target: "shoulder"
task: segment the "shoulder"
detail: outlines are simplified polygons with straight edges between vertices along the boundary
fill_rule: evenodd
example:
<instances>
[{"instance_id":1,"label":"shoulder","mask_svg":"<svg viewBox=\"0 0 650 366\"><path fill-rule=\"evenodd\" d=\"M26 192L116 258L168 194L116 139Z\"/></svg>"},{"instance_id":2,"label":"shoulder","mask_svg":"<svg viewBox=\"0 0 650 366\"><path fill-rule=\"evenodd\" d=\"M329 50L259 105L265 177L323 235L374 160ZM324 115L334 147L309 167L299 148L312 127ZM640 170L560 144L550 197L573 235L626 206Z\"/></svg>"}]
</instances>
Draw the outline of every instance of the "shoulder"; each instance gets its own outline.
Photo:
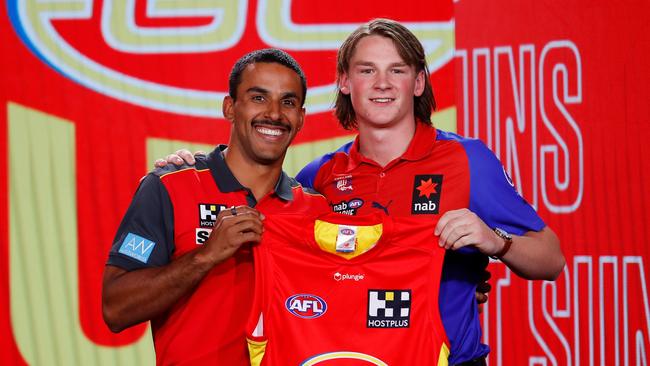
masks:
<instances>
[{"instance_id":1,"label":"shoulder","mask_svg":"<svg viewBox=\"0 0 650 366\"><path fill-rule=\"evenodd\" d=\"M148 175L155 176L162 180L165 180L180 173L181 175L190 173L190 174L198 171L209 170L207 163L209 157L200 155L195 157L196 161L195 165L191 165L185 164L179 166L174 164L168 164L163 167L153 169L155 170L150 171Z\"/></svg>"},{"instance_id":2,"label":"shoulder","mask_svg":"<svg viewBox=\"0 0 650 366\"><path fill-rule=\"evenodd\" d=\"M307 187L303 185L300 181L295 178L291 177L288 177L288 180L293 192L296 193L300 194L302 196L308 196L325 197L311 187Z\"/></svg>"},{"instance_id":3,"label":"shoulder","mask_svg":"<svg viewBox=\"0 0 650 366\"><path fill-rule=\"evenodd\" d=\"M466 150L478 151L479 153L484 152L489 150L482 140L475 138L471 138L462 136L456 133L441 130L437 129L437 140L443 142L447 141L454 142L461 144Z\"/></svg>"},{"instance_id":4,"label":"shoulder","mask_svg":"<svg viewBox=\"0 0 650 366\"><path fill-rule=\"evenodd\" d=\"M329 211L329 206L325 197L314 189L310 187L306 187L301 184L298 180L294 178L290 178L290 183L292 188L294 203L297 203L316 212L324 211L325 212Z\"/></svg>"},{"instance_id":5,"label":"shoulder","mask_svg":"<svg viewBox=\"0 0 650 366\"><path fill-rule=\"evenodd\" d=\"M353 144L352 140L333 151L325 154L318 157L305 166L296 176L296 179L305 187L314 188L314 182L316 177L323 168L327 166L336 158L348 158L350 149Z\"/></svg>"},{"instance_id":6,"label":"shoulder","mask_svg":"<svg viewBox=\"0 0 650 366\"><path fill-rule=\"evenodd\" d=\"M459 144L470 162L470 166L476 169L492 169L496 166L500 166L501 165L498 159L492 151L485 144L482 140L475 138L470 138L461 136L455 133L438 130L437 140L441 142L453 142Z\"/></svg>"}]
</instances>

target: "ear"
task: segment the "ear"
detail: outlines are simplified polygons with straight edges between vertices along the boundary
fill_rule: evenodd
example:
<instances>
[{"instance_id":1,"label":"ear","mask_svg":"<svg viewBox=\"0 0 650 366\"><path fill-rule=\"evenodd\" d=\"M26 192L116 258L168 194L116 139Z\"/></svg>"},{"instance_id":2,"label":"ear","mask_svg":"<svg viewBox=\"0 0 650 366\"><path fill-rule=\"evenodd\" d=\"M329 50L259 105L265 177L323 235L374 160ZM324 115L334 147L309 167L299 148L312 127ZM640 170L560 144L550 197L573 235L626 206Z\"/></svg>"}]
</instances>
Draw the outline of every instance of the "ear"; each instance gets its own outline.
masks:
<instances>
[{"instance_id":1,"label":"ear","mask_svg":"<svg viewBox=\"0 0 650 366\"><path fill-rule=\"evenodd\" d=\"M297 126L297 132L301 130L304 124L305 114L306 114L306 110L303 106L303 108L301 108L300 116L300 120Z\"/></svg>"},{"instance_id":2,"label":"ear","mask_svg":"<svg viewBox=\"0 0 650 366\"><path fill-rule=\"evenodd\" d=\"M234 120L234 101L231 96L227 95L229 96L225 96L222 105L222 112L224 116L225 119L230 121L233 122Z\"/></svg>"},{"instance_id":3,"label":"ear","mask_svg":"<svg viewBox=\"0 0 650 366\"><path fill-rule=\"evenodd\" d=\"M420 71L417 75L415 80L414 95L414 96L418 97L422 95L424 91L426 83L425 82L425 75L424 71Z\"/></svg>"},{"instance_id":4,"label":"ear","mask_svg":"<svg viewBox=\"0 0 650 366\"><path fill-rule=\"evenodd\" d=\"M350 94L350 81L347 73L343 73L340 78L338 85L339 89L343 94L348 95Z\"/></svg>"}]
</instances>

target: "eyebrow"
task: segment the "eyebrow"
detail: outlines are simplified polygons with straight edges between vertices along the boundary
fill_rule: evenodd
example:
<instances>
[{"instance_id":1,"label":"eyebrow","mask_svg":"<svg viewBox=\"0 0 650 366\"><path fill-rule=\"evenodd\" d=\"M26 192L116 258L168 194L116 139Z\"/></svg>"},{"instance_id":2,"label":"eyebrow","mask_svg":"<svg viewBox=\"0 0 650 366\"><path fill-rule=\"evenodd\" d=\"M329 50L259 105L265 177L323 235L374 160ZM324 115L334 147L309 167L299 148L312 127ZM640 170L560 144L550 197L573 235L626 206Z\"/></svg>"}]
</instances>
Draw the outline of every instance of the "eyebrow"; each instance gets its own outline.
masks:
<instances>
[{"instance_id":1,"label":"eyebrow","mask_svg":"<svg viewBox=\"0 0 650 366\"><path fill-rule=\"evenodd\" d=\"M300 100L299 95L294 92L287 92L282 95L282 99L288 99L292 98Z\"/></svg>"},{"instance_id":2,"label":"eyebrow","mask_svg":"<svg viewBox=\"0 0 650 366\"><path fill-rule=\"evenodd\" d=\"M374 62L366 61L360 61L355 63L351 66L375 66L375 64ZM393 67L405 67L410 66L405 62L395 62L397 63L392 63L388 66Z\"/></svg>"},{"instance_id":3,"label":"eyebrow","mask_svg":"<svg viewBox=\"0 0 650 366\"><path fill-rule=\"evenodd\" d=\"M246 93L256 93L265 94L269 94L269 92L267 89L260 87L255 86L248 88L246 91Z\"/></svg>"},{"instance_id":4,"label":"eyebrow","mask_svg":"<svg viewBox=\"0 0 650 366\"><path fill-rule=\"evenodd\" d=\"M257 93L265 95L269 95L270 91L264 88L256 86L254 86L247 89L245 93ZM300 98L297 93L293 92L286 92L282 94L281 99L289 99L293 98L299 100L300 100Z\"/></svg>"}]
</instances>

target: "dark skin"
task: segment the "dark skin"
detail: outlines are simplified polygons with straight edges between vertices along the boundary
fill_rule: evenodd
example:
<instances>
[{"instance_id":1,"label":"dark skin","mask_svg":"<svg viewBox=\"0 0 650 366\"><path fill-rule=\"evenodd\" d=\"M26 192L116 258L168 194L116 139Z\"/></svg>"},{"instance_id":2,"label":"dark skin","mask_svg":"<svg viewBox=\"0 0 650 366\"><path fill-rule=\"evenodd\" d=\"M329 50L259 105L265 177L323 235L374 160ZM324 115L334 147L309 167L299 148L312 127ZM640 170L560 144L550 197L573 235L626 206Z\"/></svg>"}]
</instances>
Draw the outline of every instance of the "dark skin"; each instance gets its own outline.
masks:
<instances>
[{"instance_id":1,"label":"dark skin","mask_svg":"<svg viewBox=\"0 0 650 366\"><path fill-rule=\"evenodd\" d=\"M106 323L113 332L119 332L126 328L159 316L172 306L178 299L191 292L210 270L233 255L244 243L257 243L261 240L262 228L262 215L256 210L246 206L236 206L237 215L233 216L231 210L220 211L215 227L204 245L163 267L147 268L129 272L116 266L107 265L104 272L103 301L103 313Z\"/></svg>"},{"instance_id":2,"label":"dark skin","mask_svg":"<svg viewBox=\"0 0 650 366\"><path fill-rule=\"evenodd\" d=\"M273 189L281 172L283 159L288 146L303 123L304 112L300 77L291 69L276 63L252 63L242 73L241 82L237 88L237 99L227 96L223 104L223 114L233 125L228 149L224 153L226 163L237 180L252 191L258 201ZM259 243L263 230L262 221L264 217L258 210L245 206L239 206L232 210L224 210L219 213L214 227L208 239L203 245L162 267L138 269L130 272L116 266L106 265L103 279L103 315L106 323L112 331L118 332L126 328L157 317L164 313L182 297L192 292L212 269L229 258L245 243Z\"/></svg>"}]
</instances>

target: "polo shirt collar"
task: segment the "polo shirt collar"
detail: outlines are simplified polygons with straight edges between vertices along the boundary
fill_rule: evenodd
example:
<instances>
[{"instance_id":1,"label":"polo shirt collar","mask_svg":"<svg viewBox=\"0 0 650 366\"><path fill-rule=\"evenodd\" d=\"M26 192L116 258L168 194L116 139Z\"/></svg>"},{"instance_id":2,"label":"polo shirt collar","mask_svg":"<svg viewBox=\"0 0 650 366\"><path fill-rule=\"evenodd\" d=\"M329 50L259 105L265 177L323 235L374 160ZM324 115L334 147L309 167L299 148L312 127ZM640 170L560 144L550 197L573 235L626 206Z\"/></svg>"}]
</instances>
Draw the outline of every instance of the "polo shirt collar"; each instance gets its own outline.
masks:
<instances>
[{"instance_id":1,"label":"polo shirt collar","mask_svg":"<svg viewBox=\"0 0 650 366\"><path fill-rule=\"evenodd\" d=\"M225 162L223 152L227 147L227 145L220 144L209 155L207 161L213 178L221 192L226 193L242 190L250 191L249 189L241 184L235 177L230 169ZM274 188L274 194L286 201L293 201L292 180L283 170Z\"/></svg>"},{"instance_id":2,"label":"polo shirt collar","mask_svg":"<svg viewBox=\"0 0 650 366\"><path fill-rule=\"evenodd\" d=\"M402 160L415 161L422 159L429 156L435 145L437 135L437 131L434 127L416 121L416 129L407 149L398 159ZM377 165L377 163L361 154L359 150L360 146L359 136L357 135L349 153L350 158L348 166L348 170L352 170L362 163L367 163Z\"/></svg>"}]
</instances>

